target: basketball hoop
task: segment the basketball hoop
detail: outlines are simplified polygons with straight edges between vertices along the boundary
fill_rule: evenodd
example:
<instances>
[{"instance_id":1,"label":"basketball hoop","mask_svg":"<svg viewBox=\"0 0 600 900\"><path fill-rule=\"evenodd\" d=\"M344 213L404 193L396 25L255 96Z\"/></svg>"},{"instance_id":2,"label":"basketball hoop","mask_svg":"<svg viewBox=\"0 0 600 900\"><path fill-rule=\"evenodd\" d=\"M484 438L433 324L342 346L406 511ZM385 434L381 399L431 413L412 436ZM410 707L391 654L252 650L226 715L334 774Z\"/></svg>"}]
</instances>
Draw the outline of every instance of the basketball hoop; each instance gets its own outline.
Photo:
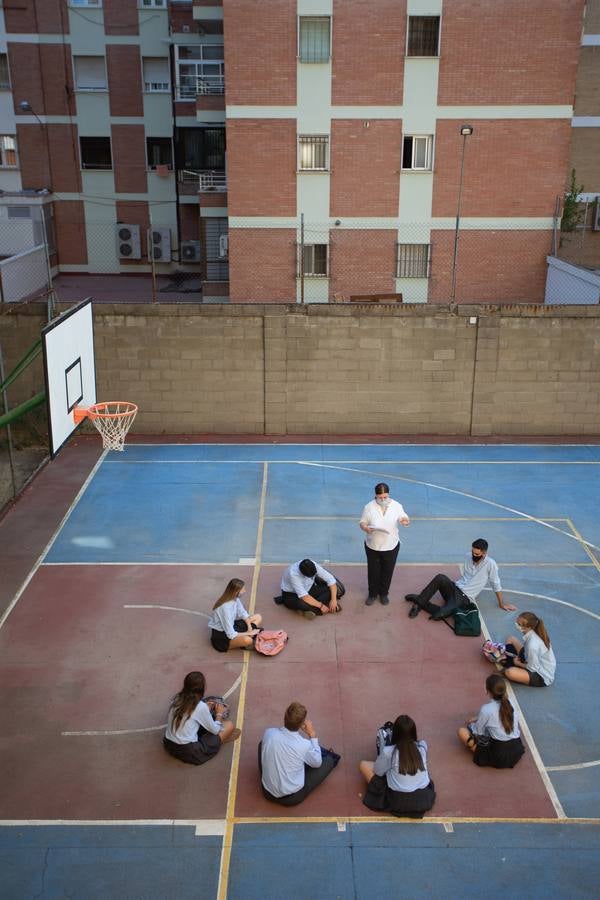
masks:
<instances>
[{"instance_id":1,"label":"basketball hoop","mask_svg":"<svg viewBox=\"0 0 600 900\"><path fill-rule=\"evenodd\" d=\"M104 449L123 451L125 438L133 422L139 407L133 403L125 401L110 401L93 405L88 408L80 407L74 407L73 412L74 421L78 424L87 417L92 421L102 437Z\"/></svg>"}]
</instances>

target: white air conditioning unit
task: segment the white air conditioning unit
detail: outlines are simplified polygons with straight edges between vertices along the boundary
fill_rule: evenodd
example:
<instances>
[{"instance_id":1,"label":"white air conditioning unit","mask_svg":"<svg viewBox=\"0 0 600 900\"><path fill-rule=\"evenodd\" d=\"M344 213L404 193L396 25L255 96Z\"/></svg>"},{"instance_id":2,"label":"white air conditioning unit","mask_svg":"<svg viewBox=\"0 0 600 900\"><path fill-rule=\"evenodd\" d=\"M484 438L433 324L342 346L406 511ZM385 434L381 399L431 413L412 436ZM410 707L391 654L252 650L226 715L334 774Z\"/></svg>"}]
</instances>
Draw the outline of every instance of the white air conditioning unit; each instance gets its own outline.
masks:
<instances>
[{"instance_id":1,"label":"white air conditioning unit","mask_svg":"<svg viewBox=\"0 0 600 900\"><path fill-rule=\"evenodd\" d=\"M117 247L118 256L123 259L139 260L141 257L140 225L132 224L117 223L116 227Z\"/></svg>"},{"instance_id":2,"label":"white air conditioning unit","mask_svg":"<svg viewBox=\"0 0 600 900\"><path fill-rule=\"evenodd\" d=\"M180 263L193 263L201 261L201 245L200 241L182 241L180 247Z\"/></svg>"},{"instance_id":3,"label":"white air conditioning unit","mask_svg":"<svg viewBox=\"0 0 600 900\"><path fill-rule=\"evenodd\" d=\"M171 261L171 233L169 228L152 228L148 230L148 260L162 263Z\"/></svg>"},{"instance_id":4,"label":"white air conditioning unit","mask_svg":"<svg viewBox=\"0 0 600 900\"><path fill-rule=\"evenodd\" d=\"M219 236L219 258L228 258L228 234L223 234Z\"/></svg>"},{"instance_id":5,"label":"white air conditioning unit","mask_svg":"<svg viewBox=\"0 0 600 900\"><path fill-rule=\"evenodd\" d=\"M600 197L597 197L595 203L592 213L592 229L595 231L600 231Z\"/></svg>"}]
</instances>

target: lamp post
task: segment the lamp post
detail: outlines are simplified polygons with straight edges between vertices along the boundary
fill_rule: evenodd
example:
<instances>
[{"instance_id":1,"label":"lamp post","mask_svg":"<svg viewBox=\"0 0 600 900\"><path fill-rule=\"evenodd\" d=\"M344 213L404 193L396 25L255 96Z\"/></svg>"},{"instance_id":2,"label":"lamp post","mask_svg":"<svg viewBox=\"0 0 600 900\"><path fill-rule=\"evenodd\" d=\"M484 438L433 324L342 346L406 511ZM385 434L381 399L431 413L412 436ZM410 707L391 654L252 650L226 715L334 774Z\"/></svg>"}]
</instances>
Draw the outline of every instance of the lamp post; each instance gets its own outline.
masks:
<instances>
[{"instance_id":1,"label":"lamp post","mask_svg":"<svg viewBox=\"0 0 600 900\"><path fill-rule=\"evenodd\" d=\"M455 228L451 291L450 304L450 308L454 310L455 304L457 267L458 248L461 200L463 180L464 163L467 137L471 135L474 131L473 126L467 124L463 124L460 129L460 133L463 137L458 197L457 202L457 208Z\"/></svg>"}]
</instances>

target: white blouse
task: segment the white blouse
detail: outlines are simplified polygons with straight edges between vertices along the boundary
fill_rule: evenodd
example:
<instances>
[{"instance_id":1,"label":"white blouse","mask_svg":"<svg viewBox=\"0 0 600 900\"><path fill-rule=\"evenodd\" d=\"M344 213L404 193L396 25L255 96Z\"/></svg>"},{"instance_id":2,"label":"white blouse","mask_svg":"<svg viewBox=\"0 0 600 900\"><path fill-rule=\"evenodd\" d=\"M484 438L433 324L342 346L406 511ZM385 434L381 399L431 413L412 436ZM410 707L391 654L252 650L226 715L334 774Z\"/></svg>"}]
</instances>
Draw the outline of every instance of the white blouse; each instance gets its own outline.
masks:
<instances>
[{"instance_id":1,"label":"white blouse","mask_svg":"<svg viewBox=\"0 0 600 900\"><path fill-rule=\"evenodd\" d=\"M234 622L238 619L245 619L249 618L249 614L243 605L239 597L229 601L214 609L208 623L208 628L223 632L231 640L238 636L238 632L235 631Z\"/></svg>"},{"instance_id":2,"label":"white blouse","mask_svg":"<svg viewBox=\"0 0 600 900\"><path fill-rule=\"evenodd\" d=\"M360 524L378 528L386 530L365 534L365 544L371 549L377 551L385 551L394 549L400 541L398 527L399 521L408 517L402 505L392 499L386 510L378 504L375 499L366 504L361 515Z\"/></svg>"},{"instance_id":3,"label":"white blouse","mask_svg":"<svg viewBox=\"0 0 600 900\"><path fill-rule=\"evenodd\" d=\"M176 731L173 731L172 726L174 714L173 706L169 711L167 729L166 727L165 737L172 742L178 744L184 744L193 743L198 740L198 729L200 725L207 731L214 734L219 734L223 727L221 723L213 719L212 715L208 706L204 701L200 701L192 712L189 717L180 723Z\"/></svg>"},{"instance_id":4,"label":"white blouse","mask_svg":"<svg viewBox=\"0 0 600 900\"><path fill-rule=\"evenodd\" d=\"M427 768L427 742L419 739L416 743L419 750L425 769L417 771L414 775L400 774L398 764L399 754L395 745L384 746L374 765L374 773L386 777L388 787L393 790L407 793L427 787L430 780Z\"/></svg>"}]
</instances>

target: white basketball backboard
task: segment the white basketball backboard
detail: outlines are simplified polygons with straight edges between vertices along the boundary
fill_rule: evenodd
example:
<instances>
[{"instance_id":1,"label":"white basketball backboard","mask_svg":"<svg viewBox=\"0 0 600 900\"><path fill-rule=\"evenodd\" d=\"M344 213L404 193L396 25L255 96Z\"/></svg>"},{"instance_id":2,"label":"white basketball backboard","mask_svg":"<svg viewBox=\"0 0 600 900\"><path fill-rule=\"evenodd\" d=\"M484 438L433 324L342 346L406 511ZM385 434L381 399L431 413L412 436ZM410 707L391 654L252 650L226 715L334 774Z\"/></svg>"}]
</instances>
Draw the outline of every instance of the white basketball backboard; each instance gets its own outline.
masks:
<instances>
[{"instance_id":1,"label":"white basketball backboard","mask_svg":"<svg viewBox=\"0 0 600 900\"><path fill-rule=\"evenodd\" d=\"M42 337L48 410L48 416L51 456L55 456L77 426L73 417L74 406L88 407L96 403L96 386L92 305L91 299L87 299L55 319L42 330Z\"/></svg>"}]
</instances>

